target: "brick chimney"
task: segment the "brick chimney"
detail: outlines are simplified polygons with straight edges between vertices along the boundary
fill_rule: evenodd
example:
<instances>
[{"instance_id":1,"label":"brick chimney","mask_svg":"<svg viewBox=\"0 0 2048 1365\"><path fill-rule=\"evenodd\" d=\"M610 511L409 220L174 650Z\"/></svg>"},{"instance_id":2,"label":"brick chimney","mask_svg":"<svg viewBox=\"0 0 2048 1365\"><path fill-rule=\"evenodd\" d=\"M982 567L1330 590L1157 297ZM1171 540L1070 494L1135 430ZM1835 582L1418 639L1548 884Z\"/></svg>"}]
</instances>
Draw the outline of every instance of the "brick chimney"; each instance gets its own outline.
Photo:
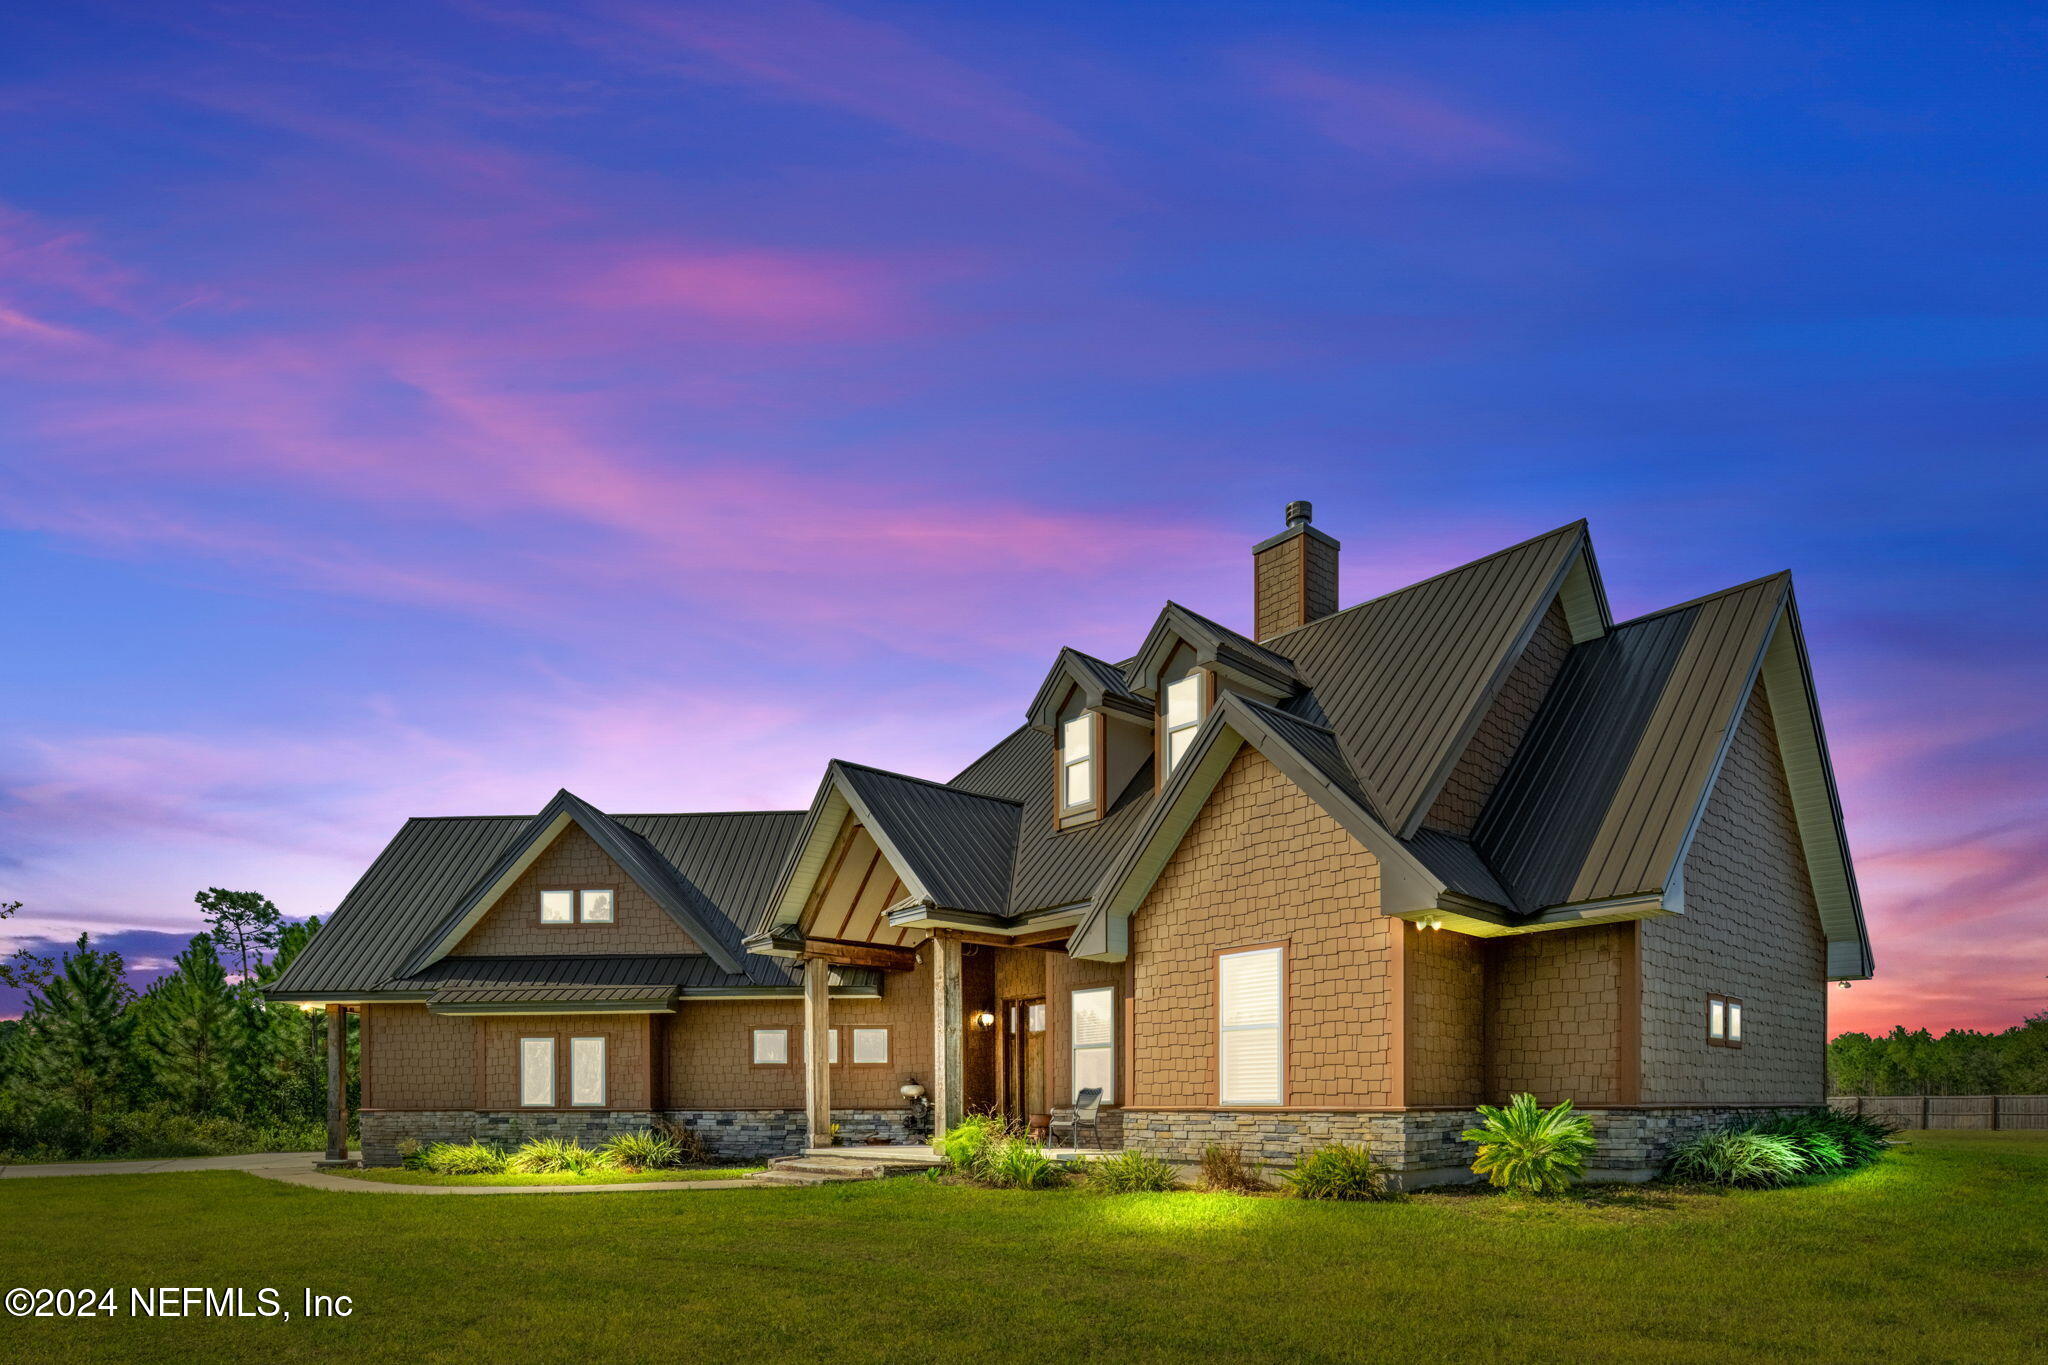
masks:
<instances>
[{"instance_id":1,"label":"brick chimney","mask_svg":"<svg viewBox=\"0 0 2048 1365\"><path fill-rule=\"evenodd\" d=\"M1293 501L1286 506L1286 530L1254 546L1255 639L1263 640L1333 613L1338 609L1338 561L1340 542L1311 526L1313 506L1307 501Z\"/></svg>"}]
</instances>

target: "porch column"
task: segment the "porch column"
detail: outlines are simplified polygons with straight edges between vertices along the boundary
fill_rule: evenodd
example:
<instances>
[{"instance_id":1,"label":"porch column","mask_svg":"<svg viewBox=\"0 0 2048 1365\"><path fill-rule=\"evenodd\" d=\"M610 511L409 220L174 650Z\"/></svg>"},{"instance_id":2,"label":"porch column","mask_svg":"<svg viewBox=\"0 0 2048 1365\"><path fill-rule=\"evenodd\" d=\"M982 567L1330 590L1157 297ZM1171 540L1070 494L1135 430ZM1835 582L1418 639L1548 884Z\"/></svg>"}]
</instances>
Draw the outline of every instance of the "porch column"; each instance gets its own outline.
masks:
<instances>
[{"instance_id":1,"label":"porch column","mask_svg":"<svg viewBox=\"0 0 2048 1365\"><path fill-rule=\"evenodd\" d=\"M933 1117L937 1133L942 1133L960 1121L964 1113L964 1053L962 959L962 943L939 932L931 942L934 1016Z\"/></svg>"},{"instance_id":2,"label":"porch column","mask_svg":"<svg viewBox=\"0 0 2048 1365\"><path fill-rule=\"evenodd\" d=\"M348 1161L346 1093L346 1007L338 1004L328 1004L325 1008L325 1023L327 1031L327 1115L328 1137L326 1160L333 1162Z\"/></svg>"},{"instance_id":3,"label":"porch column","mask_svg":"<svg viewBox=\"0 0 2048 1365\"><path fill-rule=\"evenodd\" d=\"M829 984L831 965L822 959L812 958L804 963L804 1012L805 1082L808 1146L829 1146L831 1139L831 1081L828 1046L830 1024L829 1009Z\"/></svg>"}]
</instances>

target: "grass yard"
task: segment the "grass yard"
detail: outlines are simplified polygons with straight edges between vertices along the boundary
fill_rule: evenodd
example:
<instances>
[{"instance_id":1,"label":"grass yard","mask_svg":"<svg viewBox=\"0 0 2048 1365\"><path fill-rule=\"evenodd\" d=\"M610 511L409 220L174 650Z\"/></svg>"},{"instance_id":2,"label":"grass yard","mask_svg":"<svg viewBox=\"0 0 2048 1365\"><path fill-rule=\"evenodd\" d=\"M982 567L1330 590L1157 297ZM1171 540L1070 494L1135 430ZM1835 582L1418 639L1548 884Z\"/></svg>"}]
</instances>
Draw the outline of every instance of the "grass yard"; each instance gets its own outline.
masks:
<instances>
[{"instance_id":1,"label":"grass yard","mask_svg":"<svg viewBox=\"0 0 2048 1365\"><path fill-rule=\"evenodd\" d=\"M629 1172L614 1170L586 1173L529 1174L503 1173L450 1175L400 1168L376 1168L336 1171L332 1173L374 1183L438 1186L544 1186L603 1185L733 1179L741 1178L763 1168L757 1165L726 1168L686 1168Z\"/></svg>"},{"instance_id":2,"label":"grass yard","mask_svg":"<svg viewBox=\"0 0 2048 1365\"><path fill-rule=\"evenodd\" d=\"M354 1316L335 1320L0 1320L0 1358L11 1360L403 1361L712 1359L901 1360L1436 1360L1977 1362L2041 1360L2048 1344L2048 1134L1933 1133L1868 1172L1791 1191L1721 1195L1613 1189L1551 1202L1472 1194L1427 1195L1388 1205L1334 1205L1189 1194L1100 1197L1082 1191L988 1192L912 1179L828 1187L460 1200L377 1197L302 1189L233 1173L43 1179L0 1187L0 1263L9 1286L128 1286L276 1286L294 1307L303 1288L354 1297Z\"/></svg>"}]
</instances>

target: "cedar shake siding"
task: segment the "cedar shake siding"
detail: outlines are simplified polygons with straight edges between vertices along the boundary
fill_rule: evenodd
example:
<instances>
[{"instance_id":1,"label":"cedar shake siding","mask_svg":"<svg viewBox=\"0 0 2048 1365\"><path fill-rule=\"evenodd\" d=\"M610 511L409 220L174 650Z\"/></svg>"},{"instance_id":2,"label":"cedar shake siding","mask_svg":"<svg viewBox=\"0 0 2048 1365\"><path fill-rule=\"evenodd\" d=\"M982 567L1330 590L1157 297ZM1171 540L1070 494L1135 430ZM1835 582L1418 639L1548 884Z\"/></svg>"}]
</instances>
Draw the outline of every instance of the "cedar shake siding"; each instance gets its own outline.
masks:
<instances>
[{"instance_id":1,"label":"cedar shake siding","mask_svg":"<svg viewBox=\"0 0 2048 1365\"><path fill-rule=\"evenodd\" d=\"M550 1109L593 1108L599 1111L624 1110L645 1111L651 1108L649 1016L625 1014L551 1015L477 1017L475 1024L478 1106L483 1111L534 1111L519 1103L519 1039L527 1037L553 1037L556 1041L555 1104ZM570 1105L570 1038L600 1036L606 1039L606 1085L604 1102L596 1107Z\"/></svg>"},{"instance_id":2,"label":"cedar shake siding","mask_svg":"<svg viewBox=\"0 0 2048 1365\"><path fill-rule=\"evenodd\" d=\"M1414 930L1401 926L1406 984L1407 1103L1417 1105L1469 1104L1489 1098L1485 1043L1488 952L1485 942L1452 933Z\"/></svg>"},{"instance_id":3,"label":"cedar shake siding","mask_svg":"<svg viewBox=\"0 0 2048 1365\"><path fill-rule=\"evenodd\" d=\"M1771 711L1760 684L1753 690L1684 864L1684 915L1643 923L1643 1098L1646 1103L1820 1103L1825 1099L1826 951L1780 755ZM1710 993L1734 997L1744 1004L1744 1043L1739 1049L1708 1046L1705 997Z\"/></svg>"},{"instance_id":4,"label":"cedar shake siding","mask_svg":"<svg viewBox=\"0 0 2048 1365\"><path fill-rule=\"evenodd\" d=\"M1120 1106L1127 1101L1125 1059L1127 1051L1123 1022L1127 992L1124 965L1073 959L1062 953L1043 953L1048 981L1048 1102L1055 1107L1071 1105L1073 1099L1071 1035L1072 1030L1071 991L1111 986L1115 991L1114 1064L1116 1068L1115 1103Z\"/></svg>"},{"instance_id":5,"label":"cedar shake siding","mask_svg":"<svg viewBox=\"0 0 2048 1365\"><path fill-rule=\"evenodd\" d=\"M804 1104L802 1001L786 999L683 1002L667 1023L665 1060L669 1107L686 1110L801 1108ZM881 999L833 998L830 1004L831 1025L840 1031L840 1059L831 1076L833 1108L902 1108L901 1086L913 1075L928 1083L932 1056L932 988L926 948L914 972L884 974ZM853 1064L851 1028L887 1027L891 1034L887 1064ZM785 1065L755 1065L752 1060L752 1031L757 1028L788 1028L790 1062Z\"/></svg>"},{"instance_id":6,"label":"cedar shake siding","mask_svg":"<svg viewBox=\"0 0 2048 1365\"><path fill-rule=\"evenodd\" d=\"M571 823L562 832L449 953L453 956L688 954L702 951L669 913L630 878L581 828ZM542 889L602 889L615 890L614 922L607 924L542 924L538 917Z\"/></svg>"},{"instance_id":7,"label":"cedar shake siding","mask_svg":"<svg viewBox=\"0 0 2048 1365\"><path fill-rule=\"evenodd\" d=\"M1491 969L1487 1016L1489 1093L1497 1099L1522 1090L1535 1093L1546 1105L1568 1097L1580 1105L1626 1103L1622 994L1628 977L1634 924L1618 924L1506 937L1490 942Z\"/></svg>"},{"instance_id":8,"label":"cedar shake siding","mask_svg":"<svg viewBox=\"0 0 2048 1365\"><path fill-rule=\"evenodd\" d=\"M1470 838L1486 803L1508 767L1545 697L1562 669L1573 643L1570 627L1561 605L1553 600L1423 821L1426 826Z\"/></svg>"},{"instance_id":9,"label":"cedar shake siding","mask_svg":"<svg viewBox=\"0 0 2048 1365\"><path fill-rule=\"evenodd\" d=\"M1166 1108L1216 1106L1216 951L1285 943L1286 1103L1296 1107L1357 1107L1398 1103L1395 1017L1400 923L1380 916L1378 861L1263 756L1248 745L1233 759L1130 923L1132 1086L1127 1105Z\"/></svg>"},{"instance_id":10,"label":"cedar shake siding","mask_svg":"<svg viewBox=\"0 0 2048 1365\"><path fill-rule=\"evenodd\" d=\"M476 1101L476 1060L472 1018L435 1016L422 1004L371 1004L360 1008L359 1036L362 1109L368 1110L427 1111L474 1108Z\"/></svg>"}]
</instances>

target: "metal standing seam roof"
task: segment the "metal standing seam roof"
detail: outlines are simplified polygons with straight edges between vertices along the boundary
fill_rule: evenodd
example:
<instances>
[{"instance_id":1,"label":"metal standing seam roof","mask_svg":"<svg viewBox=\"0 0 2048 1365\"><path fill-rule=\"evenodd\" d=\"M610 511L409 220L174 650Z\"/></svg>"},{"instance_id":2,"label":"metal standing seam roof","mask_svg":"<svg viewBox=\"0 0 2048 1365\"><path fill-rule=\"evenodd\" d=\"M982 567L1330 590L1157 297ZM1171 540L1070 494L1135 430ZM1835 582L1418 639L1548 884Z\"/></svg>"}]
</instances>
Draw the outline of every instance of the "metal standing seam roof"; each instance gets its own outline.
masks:
<instances>
[{"instance_id":1,"label":"metal standing seam roof","mask_svg":"<svg viewBox=\"0 0 2048 1365\"><path fill-rule=\"evenodd\" d=\"M434 1006L512 1003L551 1004L610 1001L668 1001L676 996L746 994L769 990L800 990L801 979L794 964L775 959L763 959L761 972L729 974L705 955L669 955L446 957L411 979L419 989L431 992ZM854 995L875 989L875 973L868 969L840 967L833 970L833 984Z\"/></svg>"},{"instance_id":2,"label":"metal standing seam roof","mask_svg":"<svg viewBox=\"0 0 2048 1365\"><path fill-rule=\"evenodd\" d=\"M851 803L885 854L901 864L897 870L908 888L929 898L935 907L1002 916L1007 913L1012 867L1017 847L1021 806L1015 800L979 794L932 781L836 760L829 769L845 786Z\"/></svg>"},{"instance_id":3,"label":"metal standing seam roof","mask_svg":"<svg viewBox=\"0 0 2048 1365\"><path fill-rule=\"evenodd\" d=\"M423 935L497 868L533 820L532 816L421 817L408 820L339 905L328 921L272 989L281 996L414 994L423 988L403 971ZM730 934L734 919L749 914L769 895L787 850L802 825L803 811L613 816L611 820L645 841L714 908ZM749 956L742 960L743 975L763 985L780 982L784 967L773 959Z\"/></svg>"},{"instance_id":4,"label":"metal standing seam roof","mask_svg":"<svg viewBox=\"0 0 2048 1365\"><path fill-rule=\"evenodd\" d=\"M1339 741L1375 812L1396 834L1412 834L1483 714L1484 708L1557 591L1586 537L1584 523L1575 523L1423 582L1296 628L1267 642L1290 656Z\"/></svg>"}]
</instances>

